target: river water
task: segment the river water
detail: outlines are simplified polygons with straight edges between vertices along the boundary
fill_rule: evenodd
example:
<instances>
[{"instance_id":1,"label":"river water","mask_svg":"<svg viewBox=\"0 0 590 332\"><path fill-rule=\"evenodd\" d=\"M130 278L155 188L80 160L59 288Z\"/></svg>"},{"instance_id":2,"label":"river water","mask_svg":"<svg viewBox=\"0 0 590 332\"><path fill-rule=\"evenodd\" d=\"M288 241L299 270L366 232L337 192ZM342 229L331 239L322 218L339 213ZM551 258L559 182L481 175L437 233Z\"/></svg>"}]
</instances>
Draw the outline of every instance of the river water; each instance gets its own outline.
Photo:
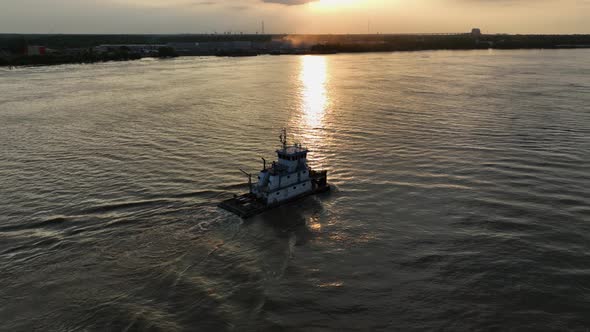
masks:
<instances>
[{"instance_id":1,"label":"river water","mask_svg":"<svg viewBox=\"0 0 590 332\"><path fill-rule=\"evenodd\" d=\"M167 331L257 331L564 330L587 331L590 323L590 50L536 50L528 51L451 51L315 56L263 56L251 58L190 58L0 70L0 331L144 330ZM329 170L332 193L311 197L245 221L215 207L219 201L248 189L239 168L255 172L262 167L261 156L273 161L280 128L288 127L290 139L311 148L310 165Z\"/></svg>"}]
</instances>

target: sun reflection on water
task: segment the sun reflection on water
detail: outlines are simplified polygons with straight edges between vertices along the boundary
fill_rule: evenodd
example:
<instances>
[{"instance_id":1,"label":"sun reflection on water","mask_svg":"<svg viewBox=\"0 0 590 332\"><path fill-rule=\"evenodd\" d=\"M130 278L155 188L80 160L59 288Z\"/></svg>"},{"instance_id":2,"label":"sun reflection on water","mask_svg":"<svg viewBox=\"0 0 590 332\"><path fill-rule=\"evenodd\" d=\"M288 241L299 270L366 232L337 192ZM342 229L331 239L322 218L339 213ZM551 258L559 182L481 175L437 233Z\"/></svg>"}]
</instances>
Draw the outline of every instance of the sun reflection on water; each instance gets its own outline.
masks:
<instances>
[{"instance_id":1,"label":"sun reflection on water","mask_svg":"<svg viewBox=\"0 0 590 332\"><path fill-rule=\"evenodd\" d=\"M331 103L331 99L328 87L330 79L328 61L325 56L315 56L309 55L300 57L299 84L300 109L298 115L293 118L294 121L293 126L298 133L302 143L311 150L310 159L314 167L321 167L324 157L321 152L326 145L325 129Z\"/></svg>"},{"instance_id":2,"label":"sun reflection on water","mask_svg":"<svg viewBox=\"0 0 590 332\"><path fill-rule=\"evenodd\" d=\"M302 85L302 107L305 124L309 129L313 129L322 125L323 120L329 101L326 85L328 76L326 58L321 56L303 56L301 66L300 78Z\"/></svg>"}]
</instances>

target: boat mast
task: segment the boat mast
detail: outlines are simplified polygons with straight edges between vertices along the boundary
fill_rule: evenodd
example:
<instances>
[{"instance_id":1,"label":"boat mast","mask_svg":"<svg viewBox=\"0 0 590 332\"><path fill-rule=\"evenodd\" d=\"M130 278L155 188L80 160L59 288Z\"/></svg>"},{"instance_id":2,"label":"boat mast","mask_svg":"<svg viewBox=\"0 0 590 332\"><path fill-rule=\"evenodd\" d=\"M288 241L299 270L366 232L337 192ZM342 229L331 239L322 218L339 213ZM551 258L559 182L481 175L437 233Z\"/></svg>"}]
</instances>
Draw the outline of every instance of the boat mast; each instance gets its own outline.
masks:
<instances>
[{"instance_id":1,"label":"boat mast","mask_svg":"<svg viewBox=\"0 0 590 332\"><path fill-rule=\"evenodd\" d=\"M283 128L281 132L280 139L281 142L284 150L285 149L287 148L287 133L286 128Z\"/></svg>"},{"instance_id":2,"label":"boat mast","mask_svg":"<svg viewBox=\"0 0 590 332\"><path fill-rule=\"evenodd\" d=\"M253 193L252 180L252 174L248 173L241 169L239 170L248 177L249 191L251 195Z\"/></svg>"}]
</instances>

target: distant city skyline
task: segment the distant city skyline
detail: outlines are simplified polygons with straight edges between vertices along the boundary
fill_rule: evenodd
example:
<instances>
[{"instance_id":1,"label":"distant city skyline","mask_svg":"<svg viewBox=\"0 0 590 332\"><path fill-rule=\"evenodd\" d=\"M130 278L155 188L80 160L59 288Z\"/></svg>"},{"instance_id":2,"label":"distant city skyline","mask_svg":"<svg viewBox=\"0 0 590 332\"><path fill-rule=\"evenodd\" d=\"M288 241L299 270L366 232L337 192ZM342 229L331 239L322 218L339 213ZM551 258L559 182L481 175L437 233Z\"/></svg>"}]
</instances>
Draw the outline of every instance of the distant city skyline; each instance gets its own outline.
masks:
<instances>
[{"instance_id":1,"label":"distant city skyline","mask_svg":"<svg viewBox=\"0 0 590 332\"><path fill-rule=\"evenodd\" d=\"M317 34L326 33L340 34L353 33L440 33L466 32L476 27L481 28L484 33L555 33L559 34L590 33L590 0L365 0L103 0L99 2L87 0L22 0L1 0L0 5L0 33L152 33L156 34L191 33L261 33L263 20L265 32L270 34L289 33Z\"/></svg>"}]
</instances>

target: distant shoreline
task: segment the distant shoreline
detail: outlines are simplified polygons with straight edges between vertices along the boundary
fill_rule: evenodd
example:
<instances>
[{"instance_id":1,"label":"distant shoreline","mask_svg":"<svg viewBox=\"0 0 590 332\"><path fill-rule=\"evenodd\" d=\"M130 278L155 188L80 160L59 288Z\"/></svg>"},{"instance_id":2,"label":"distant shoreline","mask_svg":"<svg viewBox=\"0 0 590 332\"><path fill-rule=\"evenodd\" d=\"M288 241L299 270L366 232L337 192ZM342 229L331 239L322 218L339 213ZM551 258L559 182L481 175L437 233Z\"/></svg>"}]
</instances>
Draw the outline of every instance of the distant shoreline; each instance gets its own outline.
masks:
<instances>
[{"instance_id":1,"label":"distant shoreline","mask_svg":"<svg viewBox=\"0 0 590 332\"><path fill-rule=\"evenodd\" d=\"M590 45L581 47L570 47L566 46L562 47L546 48L462 48L448 49L444 48L432 49L415 49L388 51L369 50L357 51L341 51L319 52L288 53L282 54L277 54L263 53L252 55L186 55L181 57L224 57L229 58L236 57L253 57L267 55L273 56L306 55L324 55L347 54L387 53L421 52L436 51L466 51L489 50L561 50L584 49L590 49ZM23 67L35 67L52 66L72 64L89 64L117 62L137 61L143 59L167 59L155 56L143 56L139 57L120 58L93 60L66 60L49 57L40 58L36 57L26 57L18 58L13 61L4 62L0 59L0 67L12 67L16 68ZM177 57L168 57L172 59Z\"/></svg>"},{"instance_id":2,"label":"distant shoreline","mask_svg":"<svg viewBox=\"0 0 590 332\"><path fill-rule=\"evenodd\" d=\"M462 34L371 35L34 35L0 34L0 66L11 67L95 63L113 61L128 61L152 57L199 56L219 56L236 57L266 55L311 55L351 53L452 50L477 50L488 49L503 50L526 49L567 49L590 48L590 35L487 35L473 32Z\"/></svg>"}]
</instances>

